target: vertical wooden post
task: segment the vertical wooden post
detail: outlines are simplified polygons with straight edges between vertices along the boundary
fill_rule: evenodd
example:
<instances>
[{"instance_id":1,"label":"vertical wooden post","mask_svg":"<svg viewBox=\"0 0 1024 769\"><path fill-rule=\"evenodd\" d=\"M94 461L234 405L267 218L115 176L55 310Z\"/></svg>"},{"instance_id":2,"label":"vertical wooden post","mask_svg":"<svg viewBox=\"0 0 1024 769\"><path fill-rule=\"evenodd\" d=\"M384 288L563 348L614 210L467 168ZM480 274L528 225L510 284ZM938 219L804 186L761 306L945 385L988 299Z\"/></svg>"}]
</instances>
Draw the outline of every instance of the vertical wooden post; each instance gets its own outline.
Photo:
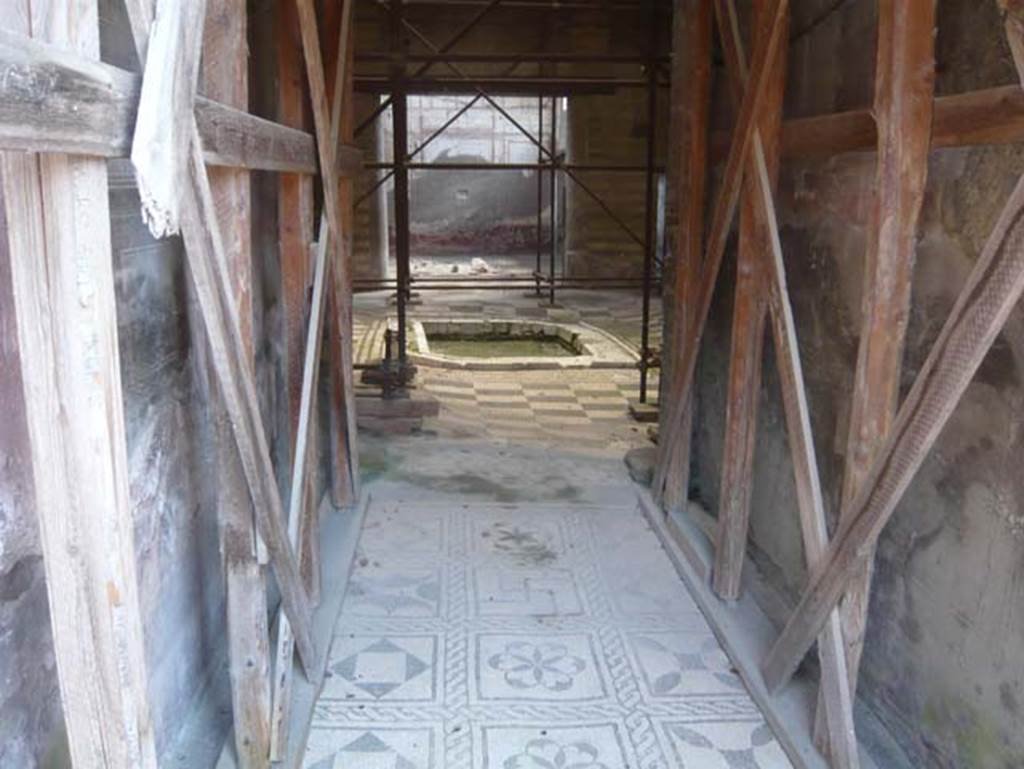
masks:
<instances>
[{"instance_id":1,"label":"vertical wooden post","mask_svg":"<svg viewBox=\"0 0 1024 769\"><path fill-rule=\"evenodd\" d=\"M765 255L770 249L763 212L759 204L755 179L745 179L741 202L739 242L726 413L726 423L719 502L718 533L713 580L714 591L723 599L736 600L739 596L748 529L750 498L753 482L753 462L760 393L762 358L767 306L765 287ZM773 187L777 184L781 138L781 123L786 71L786 46L779 46L774 59L768 63L767 89L758 118L758 126ZM763 13L766 0L755 0L753 14ZM763 25L753 24L756 33L764 34Z\"/></svg>"},{"instance_id":2,"label":"vertical wooden post","mask_svg":"<svg viewBox=\"0 0 1024 769\"><path fill-rule=\"evenodd\" d=\"M328 328L330 391L329 397L331 462L330 491L334 507L354 506L358 497L358 452L356 444L356 423L353 362L352 248L354 225L354 179L345 177L340 180L338 189L339 217L344 235L336 251L336 261L332 273L332 290L328 296ZM354 140L354 25L349 24L348 41L342 41L336 31L340 28L344 0L333 0L331 17L325 24L328 54L326 58L327 89L330 94L341 94L340 139L349 144ZM339 44L344 50L349 62L344 68L345 80L340 91L335 86L334 80L340 70L338 66Z\"/></svg>"},{"instance_id":3,"label":"vertical wooden post","mask_svg":"<svg viewBox=\"0 0 1024 769\"><path fill-rule=\"evenodd\" d=\"M283 312L284 351L288 413L290 466L294 466L301 406L303 365L312 278L311 244L314 237L314 211L313 176L294 174L279 174L278 220ZM303 85L304 77L297 12L293 0L278 0L277 13L278 116L281 122L297 128L308 128L309 122ZM317 602L319 561L309 542L314 532L306 532L311 535L300 543L300 567L312 604ZM316 485L317 423L315 419L310 422L311 439L307 444L310 472L306 473L303 492L306 496L305 510L318 510L314 497Z\"/></svg>"},{"instance_id":4,"label":"vertical wooden post","mask_svg":"<svg viewBox=\"0 0 1024 769\"><path fill-rule=\"evenodd\" d=\"M796 493L805 555L811 572L824 557L828 542L827 526L794 320L787 289L786 277L769 172L760 133L755 126L751 140L747 178L752 180L768 237L766 257L768 298L781 388L796 485ZM818 638L818 650L821 663L821 687L826 708L829 746L833 766L837 769L857 769L859 758L839 615L833 611ZM716 0L715 7L726 62L733 75L737 101L740 96L740 85L757 77L757 70L752 70L749 77L734 0ZM776 24L781 27L785 19L785 7L776 3ZM767 67L772 57L762 51L761 66ZM765 9L755 22L760 27L769 13ZM767 86L770 72L764 71L760 80Z\"/></svg>"},{"instance_id":5,"label":"vertical wooden post","mask_svg":"<svg viewBox=\"0 0 1024 769\"><path fill-rule=\"evenodd\" d=\"M257 535L251 501L220 394L211 399L218 439L218 515L226 588L228 644L235 743L239 766L248 769L268 766L269 759L270 695L269 636L265 581L257 555ZM252 291L251 196L249 173L243 170L210 167L208 174L232 284L233 299L237 306L242 340L247 357L254 364ZM200 85L205 96L243 110L248 108L248 61L246 0L207 0Z\"/></svg>"},{"instance_id":6,"label":"vertical wooden post","mask_svg":"<svg viewBox=\"0 0 1024 769\"><path fill-rule=\"evenodd\" d=\"M663 395L682 391L685 374L684 351L687 345L696 343L691 337L691 319L696 286L701 267L704 228L711 79L712 20L713 12L711 0L677 0L675 9L672 84L672 124L675 131L677 174L675 206L677 211L674 278L669 299L673 307L671 365L669 381L662 384ZM667 462L664 490L656 489L665 508L676 509L686 503L690 460L689 442L691 418L692 396L687 392L679 438L673 447L667 440L659 440L659 464ZM661 413L667 416L670 404L663 403ZM667 424L661 424L662 439L667 433ZM661 458L667 451L672 454L665 459Z\"/></svg>"},{"instance_id":7,"label":"vertical wooden post","mask_svg":"<svg viewBox=\"0 0 1024 769\"><path fill-rule=\"evenodd\" d=\"M312 277L310 247L314 237L313 177L308 175L281 173L278 177L278 217L285 374L290 433L289 444L289 466L294 464L294 441L298 426L301 398L305 323ZM296 128L307 130L308 124L305 104L304 79L297 14L293 0L279 0L276 4L276 49L278 85L278 122Z\"/></svg>"},{"instance_id":8,"label":"vertical wooden post","mask_svg":"<svg viewBox=\"0 0 1024 769\"><path fill-rule=\"evenodd\" d=\"M925 192L932 123L935 70L934 54L935 2L931 0L909 3L892 0L879 0L874 107L878 136L874 199L869 221L862 293L862 321L852 401L840 516L849 516L855 499L895 419L915 257L917 224ZM873 554L865 558L840 604L851 690L855 692L867 618L873 560ZM815 727L816 742L822 747L824 727L820 702Z\"/></svg>"},{"instance_id":9,"label":"vertical wooden post","mask_svg":"<svg viewBox=\"0 0 1024 769\"><path fill-rule=\"evenodd\" d=\"M156 762L137 581L124 426L105 160L74 156L5 153L1 158L15 322L21 358L26 418L59 681L71 755L75 766L154 769ZM68 0L60 2L7 3L0 26L96 59L100 58L96 0Z\"/></svg>"}]
</instances>

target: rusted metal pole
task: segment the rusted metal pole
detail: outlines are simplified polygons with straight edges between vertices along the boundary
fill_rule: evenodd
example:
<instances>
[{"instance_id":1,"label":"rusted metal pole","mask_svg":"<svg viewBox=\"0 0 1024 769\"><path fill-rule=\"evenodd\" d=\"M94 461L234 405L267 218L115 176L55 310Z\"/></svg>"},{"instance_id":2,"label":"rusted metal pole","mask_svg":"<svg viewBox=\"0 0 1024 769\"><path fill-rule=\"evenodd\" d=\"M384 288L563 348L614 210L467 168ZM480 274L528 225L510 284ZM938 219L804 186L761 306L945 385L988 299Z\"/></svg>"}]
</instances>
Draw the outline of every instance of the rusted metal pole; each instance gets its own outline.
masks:
<instances>
[{"instance_id":1,"label":"rusted metal pole","mask_svg":"<svg viewBox=\"0 0 1024 769\"><path fill-rule=\"evenodd\" d=\"M543 153L538 149L538 163L535 172L537 183L536 241L536 257L535 270L536 282L535 289L537 297L541 296L539 276L542 268L542 242L543 176L541 168L543 161ZM543 98L538 95L537 102L538 136L542 142L543 134Z\"/></svg>"},{"instance_id":2,"label":"rusted metal pole","mask_svg":"<svg viewBox=\"0 0 1024 769\"><path fill-rule=\"evenodd\" d=\"M639 400L642 404L647 402L648 371L650 356L650 320L651 288L655 247L655 168L657 95L658 87L656 62L653 58L648 62L647 119L645 189L645 232L644 239L641 335ZM655 29L652 12L651 43L653 49Z\"/></svg>"},{"instance_id":3,"label":"rusted metal pole","mask_svg":"<svg viewBox=\"0 0 1024 769\"><path fill-rule=\"evenodd\" d=\"M557 97L552 97L551 140L551 147L550 198L549 202L550 218L550 238L551 236L549 267L549 299L552 306L556 304L555 284L556 238L556 182L558 165L557 164Z\"/></svg>"},{"instance_id":4,"label":"rusted metal pole","mask_svg":"<svg viewBox=\"0 0 1024 769\"><path fill-rule=\"evenodd\" d=\"M391 73L392 83L393 152L395 167L394 202L397 291L396 291L398 356L399 366L404 368L407 352L406 325L406 306L409 284L409 224L408 173L407 98L405 88L405 64L400 54L405 50L402 39L402 0L391 0L392 44L397 55Z\"/></svg>"}]
</instances>

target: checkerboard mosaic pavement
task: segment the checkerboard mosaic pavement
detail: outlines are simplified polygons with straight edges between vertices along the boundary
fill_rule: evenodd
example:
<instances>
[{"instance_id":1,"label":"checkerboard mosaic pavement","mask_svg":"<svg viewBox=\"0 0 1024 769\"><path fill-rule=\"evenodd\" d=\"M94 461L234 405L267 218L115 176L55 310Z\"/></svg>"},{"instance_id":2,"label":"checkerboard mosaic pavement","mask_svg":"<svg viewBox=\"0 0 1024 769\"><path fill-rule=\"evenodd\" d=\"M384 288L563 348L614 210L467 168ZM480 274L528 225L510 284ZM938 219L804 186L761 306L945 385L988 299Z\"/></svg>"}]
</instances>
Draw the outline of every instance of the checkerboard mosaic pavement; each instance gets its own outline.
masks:
<instances>
[{"instance_id":1,"label":"checkerboard mosaic pavement","mask_svg":"<svg viewBox=\"0 0 1024 769\"><path fill-rule=\"evenodd\" d=\"M570 446L575 449L603 450L619 445L632 445L646 441L646 427L631 421L628 415L629 402L638 398L638 373L634 371L552 372L507 372L483 375L479 372L422 371L419 386L441 402L441 413L424 426L446 435L479 435L495 439ZM658 390L655 377L648 386L652 398Z\"/></svg>"},{"instance_id":2,"label":"checkerboard mosaic pavement","mask_svg":"<svg viewBox=\"0 0 1024 769\"><path fill-rule=\"evenodd\" d=\"M328 663L329 676L316 707L304 764L307 769L707 769L781 769L790 765L637 508L375 502L368 513Z\"/></svg>"}]
</instances>

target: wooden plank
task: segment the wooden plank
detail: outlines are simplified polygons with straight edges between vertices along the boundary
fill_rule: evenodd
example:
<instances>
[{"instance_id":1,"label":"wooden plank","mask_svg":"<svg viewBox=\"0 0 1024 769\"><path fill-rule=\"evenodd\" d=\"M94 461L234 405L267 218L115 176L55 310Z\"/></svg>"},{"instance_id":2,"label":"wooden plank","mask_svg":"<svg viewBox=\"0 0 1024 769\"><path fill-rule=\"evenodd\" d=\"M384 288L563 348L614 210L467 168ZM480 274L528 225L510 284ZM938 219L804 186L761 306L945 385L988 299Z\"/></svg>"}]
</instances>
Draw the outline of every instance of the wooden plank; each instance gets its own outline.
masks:
<instances>
[{"instance_id":1,"label":"wooden plank","mask_svg":"<svg viewBox=\"0 0 1024 769\"><path fill-rule=\"evenodd\" d=\"M332 268L332 236L335 244L333 251L340 254L342 244L337 194L338 182L336 175L322 176L325 196L318 237L312 302L305 346L300 413L295 445L288 524L289 539L302 555L301 547L303 527L316 527L309 519L318 513L303 503L307 498L305 482L311 445L310 441L311 425L314 418L319 375L324 311L331 273L341 273L341 260ZM271 756L275 761L280 758L288 739L287 728L292 696L291 676L294 641L288 617L281 616L277 643L271 740ZM323 168L333 167L333 147L340 133L343 88L347 78L348 51L353 2L344 4L339 32L339 54L334 78L335 86L329 126L323 127L323 113L317 123ZM297 6L307 65L307 78L313 91L314 117L317 109L316 90L324 97L323 70L318 79L311 70L312 63L320 67L319 41L314 18L310 19L311 6L304 11L301 0ZM327 189L333 189L333 199ZM307 542L315 539L307 535Z\"/></svg>"},{"instance_id":2,"label":"wooden plank","mask_svg":"<svg viewBox=\"0 0 1024 769\"><path fill-rule=\"evenodd\" d=\"M354 230L354 177L342 175L339 187L339 214L345 236L339 255L340 269L332 273L335 279L329 302L328 340L330 353L331 379L330 419L331 473L330 477L332 502L337 507L351 507L359 498L359 471L355 401L353 308L352 301L353 270L352 265L352 242ZM340 135L342 142L352 142L354 137L355 107L353 86L354 70L354 26L350 25L345 50L349 58L345 65L342 91L334 91L342 94Z\"/></svg>"},{"instance_id":3,"label":"wooden plank","mask_svg":"<svg viewBox=\"0 0 1024 769\"><path fill-rule=\"evenodd\" d=\"M195 149L189 166L190 189L198 193L185 195L187 204L183 230L189 262L199 301L207 327L218 381L222 390L256 514L259 533L267 547L281 590L283 608L294 630L298 649L307 671L316 669L317 653L313 646L309 623L310 607L298 570L297 562L284 527L281 502L261 420L252 369L243 355L237 315L228 299L229 279L221 248L201 155Z\"/></svg>"},{"instance_id":4,"label":"wooden plank","mask_svg":"<svg viewBox=\"0 0 1024 769\"><path fill-rule=\"evenodd\" d=\"M269 552L281 593L283 609L295 628L296 640L306 671L317 670L317 654L311 636L309 604L283 522L280 499L260 414L251 362L246 357L238 312L233 299L229 267L226 262L215 207L210 189L197 128L192 119L191 136L183 168L177 161L170 164L180 175L176 187L180 193L180 214L190 272L207 333L213 365L224 401L256 514L258 531ZM166 103L157 89L152 89L154 105L142 103L139 109L165 110ZM158 51L158 41L151 41L150 52ZM174 150L176 144L165 140L164 145ZM203 16L199 14L198 26L201 31ZM181 30L179 26L170 30L175 33ZM144 84L143 99L147 91Z\"/></svg>"},{"instance_id":5,"label":"wooden plank","mask_svg":"<svg viewBox=\"0 0 1024 769\"><path fill-rule=\"evenodd\" d=\"M824 559L812 572L811 580L793 614L761 667L770 691L777 691L792 675L822 625L856 573L865 554L873 552L873 545L937 438L1024 290L1024 181L1022 177L1004 209L953 310L897 416L895 423L865 480L850 513L841 524Z\"/></svg>"},{"instance_id":6,"label":"wooden plank","mask_svg":"<svg viewBox=\"0 0 1024 769\"><path fill-rule=\"evenodd\" d=\"M935 71L934 47L935 3L928 0L912 3L885 0L879 1L874 114L877 122L878 146L873 203L869 222L862 294L862 318L841 499L840 518L850 515L850 508L892 424L898 404L901 367L910 302L918 219L925 193L930 142ZM863 558L863 569L853 577L841 606L841 613L851 691L855 692L868 615L873 556ZM824 745L824 714L820 702L814 731L819 745Z\"/></svg>"},{"instance_id":7,"label":"wooden plank","mask_svg":"<svg viewBox=\"0 0 1024 769\"><path fill-rule=\"evenodd\" d=\"M320 46L316 11L312 0L295 0L299 18L299 24L314 121L320 165L322 169L333 169L336 164L336 150L340 133L340 119L335 120L335 112L340 115L340 99L336 99L333 107L329 105L326 90L324 69ZM321 175L325 208L330 234L335 244L342 243L342 233L339 214L338 189L337 175L327 173Z\"/></svg>"},{"instance_id":8,"label":"wooden plank","mask_svg":"<svg viewBox=\"0 0 1024 769\"><path fill-rule=\"evenodd\" d=\"M333 510L326 494L320 501L320 516L323 520L320 560L323 564L324 598L313 614L314 637L319 647L329 648L346 592L364 519L372 500L362 499L352 509L343 511ZM322 655L319 670L307 680L297 671L293 672L293 705L287 730L288 738L280 759L279 769L301 769L313 715L313 710L326 678L327 655ZM225 746L216 764L216 769L239 769L234 753Z\"/></svg>"},{"instance_id":9,"label":"wooden plank","mask_svg":"<svg viewBox=\"0 0 1024 769\"><path fill-rule=\"evenodd\" d=\"M312 290L312 264L315 258L313 178L302 175L282 175L279 179L278 211L280 257L284 319L284 356L290 433L288 467L295 466L295 449L299 426L302 394L303 353L310 295ZM279 0L276 5L279 118L290 125L305 128L308 123L297 12L292 0ZM317 602L318 567L307 540L303 540L304 552L299 552L300 568L312 602ZM306 461L310 470L304 477L305 509L311 509L317 484L317 458L309 457ZM315 432L307 444L307 452L316 453L318 443L315 420L311 428Z\"/></svg>"},{"instance_id":10,"label":"wooden plank","mask_svg":"<svg viewBox=\"0 0 1024 769\"><path fill-rule=\"evenodd\" d=\"M257 554L255 522L244 474L236 452L222 399L219 395L211 400L218 442L218 518L226 586L228 655L235 743L240 766L249 769L267 767L270 750L270 652L266 585ZM210 168L208 172L227 262L231 273L233 297L239 315L242 340L248 360L255 364L252 324L252 294L253 272L251 240L252 215L249 172L232 168ZM244 111L248 106L248 68L247 17L245 0L207 0L200 87L207 96Z\"/></svg>"},{"instance_id":11,"label":"wooden plank","mask_svg":"<svg viewBox=\"0 0 1024 769\"><path fill-rule=\"evenodd\" d=\"M195 115L203 142L206 164L263 170L309 174L316 173L314 140L309 133L272 122L200 97L196 101Z\"/></svg>"},{"instance_id":12,"label":"wooden plank","mask_svg":"<svg viewBox=\"0 0 1024 769\"><path fill-rule=\"evenodd\" d=\"M741 205L729 376L727 389L726 418L719 500L717 544L713 574L713 588L725 600L738 600L741 588L741 574L746 552L751 492L753 485L753 464L760 394L762 357L767 307L762 254L770 248L762 211L758 204L756 182L749 177L745 180ZM786 69L786 49L781 45L775 57L769 64L768 89L758 120L758 130L764 146L773 193L778 180L780 136ZM755 14L763 12L765 0L757 0L752 7Z\"/></svg>"},{"instance_id":13,"label":"wooden plank","mask_svg":"<svg viewBox=\"0 0 1024 769\"><path fill-rule=\"evenodd\" d=\"M769 173L760 134L756 129L752 138L750 173L767 236L766 267L768 298L788 436L793 464L801 531L805 554L810 570L821 560L828 543L827 526L794 321L786 284L785 270ZM818 650L821 663L821 684L826 708L830 756L835 767L858 767L859 761L853 718L853 710L838 612L831 612L818 639ZM733 0L716 0L716 12L727 64L735 80L741 83L747 79L746 60Z\"/></svg>"},{"instance_id":14,"label":"wooden plank","mask_svg":"<svg viewBox=\"0 0 1024 769\"><path fill-rule=\"evenodd\" d=\"M134 74L8 30L0 30L0 149L42 152L69 152L106 157L126 157L130 154L142 79ZM309 133L266 120L208 98L196 97L195 109L207 164L309 174L317 171L314 139ZM361 167L361 150L346 146L339 155L339 172L349 176Z\"/></svg>"},{"instance_id":15,"label":"wooden plank","mask_svg":"<svg viewBox=\"0 0 1024 769\"><path fill-rule=\"evenodd\" d=\"M299 16L300 28L321 166L334 169L341 128L342 93L348 82L348 77L341 68L347 64L349 57L347 52L339 58L332 102L328 103L315 9L312 0L295 0ZM333 174L322 175L325 210L327 214L328 232L333 244L330 249L334 266L331 279L338 308L337 317L343 319L347 314L352 281L351 260L347 253L347 244L342 227L342 207L338 177ZM355 430L354 384L350 365L344 362L352 360L351 347L351 332L341 326L342 362L343 387L345 394L345 412L348 431L347 460L353 489L357 489L358 461L354 438ZM339 45L339 51L344 50L348 40L350 10L346 7L343 14L344 42ZM324 240L328 234L322 231L317 240Z\"/></svg>"},{"instance_id":16,"label":"wooden plank","mask_svg":"<svg viewBox=\"0 0 1024 769\"><path fill-rule=\"evenodd\" d=\"M1006 85L939 97L934 100L931 145L933 149L968 146L1015 144L1024 141L1024 92L1018 85ZM874 151L877 146L877 128L870 108L784 121L782 129L782 156L784 160L822 158L848 152ZM729 144L729 135L723 132L716 132L711 139L713 161L725 159Z\"/></svg>"},{"instance_id":17,"label":"wooden plank","mask_svg":"<svg viewBox=\"0 0 1024 769\"><path fill-rule=\"evenodd\" d=\"M311 247L314 237L314 205L313 178L307 175L281 174L278 178L278 209L279 255L281 278L282 332L286 398L290 433L288 467L294 466L295 437L299 427L302 393L303 353L310 292L312 287ZM278 121L294 128L303 129L306 125L304 84L297 16L292 0L278 0L275 7Z\"/></svg>"},{"instance_id":18,"label":"wooden plank","mask_svg":"<svg viewBox=\"0 0 1024 769\"><path fill-rule=\"evenodd\" d=\"M153 769L157 766L139 598L120 371L106 170L103 160L73 156L2 153L0 163L8 233L0 254L10 267L13 316L20 356L26 423L57 670L70 755L74 765ZM54 48L72 50L89 61L100 57L96 0L24 3L17 0L4 4L0 27L45 38Z\"/></svg>"},{"instance_id":19,"label":"wooden plank","mask_svg":"<svg viewBox=\"0 0 1024 769\"><path fill-rule=\"evenodd\" d=\"M291 490L288 517L288 532L291 543L298 549L302 519L317 513L306 508L307 490L305 480L310 458L309 441L315 417L317 386L319 379L320 357L328 264L327 238L317 243L316 263L310 319L307 331L303 369L301 406L290 486ZM275 659L273 713L271 727L271 759L276 762L281 758L288 736L286 731L291 703L292 659L294 652L294 640L288 620L282 616L279 622Z\"/></svg>"},{"instance_id":20,"label":"wooden plank","mask_svg":"<svg viewBox=\"0 0 1024 769\"><path fill-rule=\"evenodd\" d=\"M788 0L769 0L769 5L756 21L756 26L765 28L755 34L758 44L755 48L750 77L739 108L735 131L713 212L707 245L695 297L687 344L682 347L682 357L673 364L682 368L678 376L674 378L669 392L667 416L661 430L665 461L658 463L652 488L658 498L665 486L666 473L677 443L681 438L680 433L690 395L699 344L706 322L731 223L739 197L744 166L752 138L756 130L756 117L767 91L767 62L773 59L780 43L782 20L788 7Z\"/></svg>"},{"instance_id":21,"label":"wooden plank","mask_svg":"<svg viewBox=\"0 0 1024 769\"><path fill-rule=\"evenodd\" d=\"M759 138L755 138L754 150L758 184L771 235L770 266L768 280L770 313L789 441L793 460L803 543L809 570L813 570L824 556L828 543L827 525L815 453L794 321L785 282L785 273L767 170L761 150ZM821 689L826 709L830 756L835 767L857 767L858 761L853 715L853 699L850 689L839 612L831 612L818 639L818 651L821 662Z\"/></svg>"},{"instance_id":22,"label":"wooden plank","mask_svg":"<svg viewBox=\"0 0 1024 769\"><path fill-rule=\"evenodd\" d=\"M677 213L674 275L669 299L674 309L672 333L669 337L674 348L668 382L663 385L663 392L682 393L685 370L680 364L686 356L684 350L691 342L689 332L693 301L701 267L707 182L707 149L711 86L713 15L711 0L676 0L673 49L672 98L673 126L676 130L677 162L675 201ZM666 466L666 478L662 493L655 495L668 510L686 504L690 458L689 443L693 396L685 395L682 429L674 446L660 440L658 464ZM662 419L667 416L669 409L661 408Z\"/></svg>"}]
</instances>

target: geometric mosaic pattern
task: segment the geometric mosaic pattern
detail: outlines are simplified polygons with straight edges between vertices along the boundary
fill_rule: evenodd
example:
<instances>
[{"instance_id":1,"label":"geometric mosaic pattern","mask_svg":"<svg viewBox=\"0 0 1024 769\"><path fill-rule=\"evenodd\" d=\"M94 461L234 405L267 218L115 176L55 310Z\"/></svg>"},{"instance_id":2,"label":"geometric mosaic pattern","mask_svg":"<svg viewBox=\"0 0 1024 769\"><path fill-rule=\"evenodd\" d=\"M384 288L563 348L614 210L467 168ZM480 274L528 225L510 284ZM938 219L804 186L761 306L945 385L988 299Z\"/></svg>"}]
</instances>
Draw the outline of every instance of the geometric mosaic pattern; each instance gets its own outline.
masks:
<instances>
[{"instance_id":1,"label":"geometric mosaic pattern","mask_svg":"<svg viewBox=\"0 0 1024 769\"><path fill-rule=\"evenodd\" d=\"M588 452L622 451L647 443L647 425L638 425L628 416L628 403L639 398L639 371L635 369L601 369L498 372L462 371L420 366L415 386L441 401L440 417L424 419L423 429L445 437L469 437L559 447ZM496 292L470 289L463 291L422 292L422 303L409 308L409 319L422 320L435 318L547 320L554 322L585 322L617 337L634 350L639 350L642 302L640 291L573 291L561 293L554 308L521 290ZM354 354L358 363L378 363L383 353L386 323L395 324L395 307L387 302L388 292L370 292L356 295L354 311ZM661 318L659 295L655 291L651 305L650 332L652 349L660 346ZM649 370L648 395L652 402L657 400L659 369Z\"/></svg>"},{"instance_id":2,"label":"geometric mosaic pattern","mask_svg":"<svg viewBox=\"0 0 1024 769\"><path fill-rule=\"evenodd\" d=\"M627 436L633 441L645 442L646 426L633 422L628 413L629 401L638 397L638 375L637 371L532 372L528 379L520 372L491 372L429 371L425 368L420 371L419 387L440 401L441 412L438 418L427 420L425 427L456 436L468 434L520 442L539 442L608 451L610 434L616 429L633 433ZM648 394L653 401L657 396L657 378L655 374L650 380Z\"/></svg>"},{"instance_id":3,"label":"geometric mosaic pattern","mask_svg":"<svg viewBox=\"0 0 1024 769\"><path fill-rule=\"evenodd\" d=\"M371 503L331 650L324 690L316 705L304 766L310 769L648 769L783 769L790 765L638 509L545 505L430 504L414 502Z\"/></svg>"}]
</instances>

